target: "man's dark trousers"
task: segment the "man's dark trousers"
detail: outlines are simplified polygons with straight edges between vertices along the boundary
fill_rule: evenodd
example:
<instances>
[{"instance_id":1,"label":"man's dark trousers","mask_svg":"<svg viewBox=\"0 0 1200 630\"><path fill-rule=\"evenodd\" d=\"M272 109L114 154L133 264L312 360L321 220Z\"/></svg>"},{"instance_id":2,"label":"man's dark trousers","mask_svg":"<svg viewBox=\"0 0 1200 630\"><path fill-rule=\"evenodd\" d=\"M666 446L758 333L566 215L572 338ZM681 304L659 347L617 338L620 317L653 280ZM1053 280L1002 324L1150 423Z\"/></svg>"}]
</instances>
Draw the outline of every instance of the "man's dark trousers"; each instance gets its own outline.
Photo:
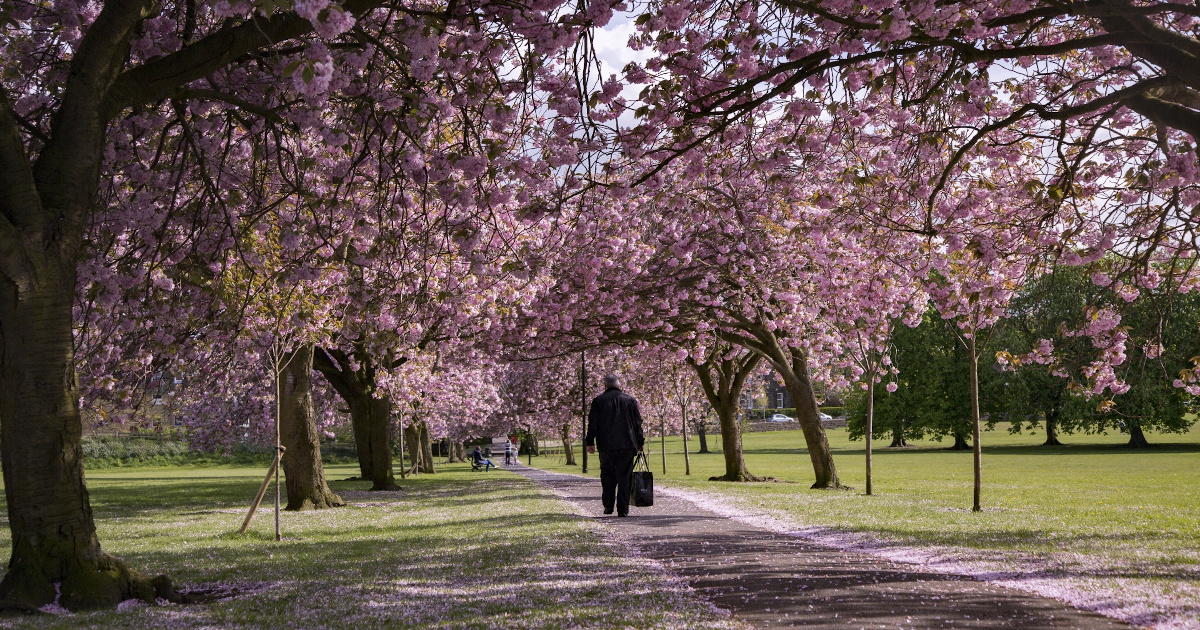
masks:
<instances>
[{"instance_id":1,"label":"man's dark trousers","mask_svg":"<svg viewBox=\"0 0 1200 630\"><path fill-rule=\"evenodd\" d=\"M599 456L601 467L602 503L606 513L611 513L615 507L618 515L628 515L629 509L631 486L631 475L634 461L637 451L632 449L620 449L600 451Z\"/></svg>"}]
</instances>

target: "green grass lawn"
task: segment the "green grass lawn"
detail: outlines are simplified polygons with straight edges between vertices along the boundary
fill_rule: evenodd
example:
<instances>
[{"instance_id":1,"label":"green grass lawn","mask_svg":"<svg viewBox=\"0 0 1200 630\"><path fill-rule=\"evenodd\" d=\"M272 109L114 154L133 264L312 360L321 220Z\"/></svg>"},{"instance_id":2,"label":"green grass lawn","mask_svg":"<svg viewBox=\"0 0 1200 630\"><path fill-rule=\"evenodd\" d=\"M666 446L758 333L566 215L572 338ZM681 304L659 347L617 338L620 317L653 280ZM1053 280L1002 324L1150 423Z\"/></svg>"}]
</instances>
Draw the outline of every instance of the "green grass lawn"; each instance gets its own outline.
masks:
<instances>
[{"instance_id":1,"label":"green grass lawn","mask_svg":"<svg viewBox=\"0 0 1200 630\"><path fill-rule=\"evenodd\" d=\"M667 473L663 475L659 442L648 445L652 470L668 486L714 494L743 509L781 516L797 526L824 526L897 545L931 547L993 570L1046 570L1051 575L1074 580L1078 588L1120 592L1190 612L1193 621L1200 616L1200 429L1185 435L1147 435L1154 447L1143 451L1124 448L1124 435L1061 436L1064 447L1041 448L1042 435L1011 435L999 430L983 434L983 513L971 513L972 453L942 450L951 443L919 442L907 449L875 448L874 496L864 496L863 442L849 440L844 428L828 432L840 477L853 491L811 490L812 468L799 430L745 434L745 457L751 473L776 477L779 483L733 484L706 480L724 472L722 454L691 455L692 475L685 477L681 439L667 437ZM564 466L554 457L534 458L534 465L578 474L580 468ZM592 455L590 475L598 474L598 461ZM719 449L719 438L710 437L710 448ZM693 436L689 448L698 448Z\"/></svg>"},{"instance_id":2,"label":"green grass lawn","mask_svg":"<svg viewBox=\"0 0 1200 630\"><path fill-rule=\"evenodd\" d=\"M242 595L206 604L146 607L123 604L121 610L0 620L0 626L18 628L625 628L742 627L713 610L647 560L623 558L621 548L601 538L600 529L542 487L507 472L471 473L466 465L452 465L435 474L409 478L402 493L369 493L364 482L335 481L330 485L352 504L346 507L316 512L282 513L284 541L274 542L271 506L260 512L246 536L235 533L265 470L242 467L145 468L88 472L88 486L103 548L145 572L170 574L180 589L226 587ZM356 466L327 467L329 479L343 479L358 472ZM9 545L7 524L0 528L0 547Z\"/></svg>"}]
</instances>

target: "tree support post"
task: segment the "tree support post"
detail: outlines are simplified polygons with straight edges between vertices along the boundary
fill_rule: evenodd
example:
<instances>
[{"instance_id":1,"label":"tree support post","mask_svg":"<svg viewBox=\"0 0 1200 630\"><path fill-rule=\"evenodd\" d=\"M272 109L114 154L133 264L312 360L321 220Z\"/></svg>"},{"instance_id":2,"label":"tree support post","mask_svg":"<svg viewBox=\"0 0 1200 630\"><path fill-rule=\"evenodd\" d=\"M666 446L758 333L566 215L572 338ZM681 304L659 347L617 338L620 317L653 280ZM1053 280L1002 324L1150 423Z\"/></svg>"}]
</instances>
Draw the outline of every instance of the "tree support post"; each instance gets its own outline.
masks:
<instances>
[{"instance_id":1,"label":"tree support post","mask_svg":"<svg viewBox=\"0 0 1200 630\"><path fill-rule=\"evenodd\" d=\"M284 448L280 446L271 465L241 526L238 533L245 534L253 517L262 501L273 477L277 472L282 452Z\"/></svg>"}]
</instances>

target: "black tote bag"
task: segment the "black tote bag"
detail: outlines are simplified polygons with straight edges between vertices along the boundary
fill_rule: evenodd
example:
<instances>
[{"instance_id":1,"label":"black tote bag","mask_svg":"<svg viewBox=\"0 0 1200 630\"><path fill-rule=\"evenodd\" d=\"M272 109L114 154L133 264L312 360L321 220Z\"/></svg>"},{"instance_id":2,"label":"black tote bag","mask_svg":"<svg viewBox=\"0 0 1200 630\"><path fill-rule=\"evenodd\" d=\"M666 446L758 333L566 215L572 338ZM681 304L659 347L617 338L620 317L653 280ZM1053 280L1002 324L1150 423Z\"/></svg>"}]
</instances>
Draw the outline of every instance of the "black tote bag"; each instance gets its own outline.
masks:
<instances>
[{"instance_id":1,"label":"black tote bag","mask_svg":"<svg viewBox=\"0 0 1200 630\"><path fill-rule=\"evenodd\" d=\"M649 507L654 505L653 473L649 470L648 461L644 453L640 451L635 457L632 473L631 488L631 504L637 507Z\"/></svg>"}]
</instances>

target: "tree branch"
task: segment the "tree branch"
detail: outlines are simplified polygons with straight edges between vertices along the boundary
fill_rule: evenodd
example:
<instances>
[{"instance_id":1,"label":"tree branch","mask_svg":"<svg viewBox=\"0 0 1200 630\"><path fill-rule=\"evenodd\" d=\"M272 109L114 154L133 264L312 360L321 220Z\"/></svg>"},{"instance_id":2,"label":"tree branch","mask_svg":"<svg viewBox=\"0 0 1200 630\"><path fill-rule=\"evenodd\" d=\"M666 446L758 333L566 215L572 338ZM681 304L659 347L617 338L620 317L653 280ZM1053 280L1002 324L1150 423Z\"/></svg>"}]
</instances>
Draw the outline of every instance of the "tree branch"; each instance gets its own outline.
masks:
<instances>
[{"instance_id":1,"label":"tree branch","mask_svg":"<svg viewBox=\"0 0 1200 630\"><path fill-rule=\"evenodd\" d=\"M33 174L19 130L15 114L11 108L7 93L0 85L0 238L4 243L10 238L15 238L17 230L33 226L41 214L41 207Z\"/></svg>"},{"instance_id":2,"label":"tree branch","mask_svg":"<svg viewBox=\"0 0 1200 630\"><path fill-rule=\"evenodd\" d=\"M204 100L224 102L256 115L273 123L282 124L284 119L273 109L254 104L230 94L211 89L193 89L181 88L176 90L171 94L171 98L182 100Z\"/></svg>"},{"instance_id":3,"label":"tree branch","mask_svg":"<svg viewBox=\"0 0 1200 630\"><path fill-rule=\"evenodd\" d=\"M60 106L52 118L49 138L32 169L43 212L39 220L46 223L34 229L47 244L54 243L63 258L74 258L81 242L85 223L97 187L107 120L101 116L101 103L107 90L125 62L131 37L137 25L151 11L153 0L111 0L104 3L100 13L85 33L71 62Z\"/></svg>"},{"instance_id":4,"label":"tree branch","mask_svg":"<svg viewBox=\"0 0 1200 630\"><path fill-rule=\"evenodd\" d=\"M224 28L177 51L123 72L115 81L105 97L103 106L105 117L109 119L126 108L167 98L178 88L210 74L246 55L310 33L313 29L311 22L292 12L275 14L265 19L255 16L236 25ZM385 0L348 0L341 5L355 17L359 17L385 4Z\"/></svg>"},{"instance_id":5,"label":"tree branch","mask_svg":"<svg viewBox=\"0 0 1200 630\"><path fill-rule=\"evenodd\" d=\"M1179 104L1162 99L1152 93L1146 93L1132 98L1127 101L1127 105L1134 111L1144 116L1157 124L1163 125L1186 132L1200 143L1200 113Z\"/></svg>"}]
</instances>

